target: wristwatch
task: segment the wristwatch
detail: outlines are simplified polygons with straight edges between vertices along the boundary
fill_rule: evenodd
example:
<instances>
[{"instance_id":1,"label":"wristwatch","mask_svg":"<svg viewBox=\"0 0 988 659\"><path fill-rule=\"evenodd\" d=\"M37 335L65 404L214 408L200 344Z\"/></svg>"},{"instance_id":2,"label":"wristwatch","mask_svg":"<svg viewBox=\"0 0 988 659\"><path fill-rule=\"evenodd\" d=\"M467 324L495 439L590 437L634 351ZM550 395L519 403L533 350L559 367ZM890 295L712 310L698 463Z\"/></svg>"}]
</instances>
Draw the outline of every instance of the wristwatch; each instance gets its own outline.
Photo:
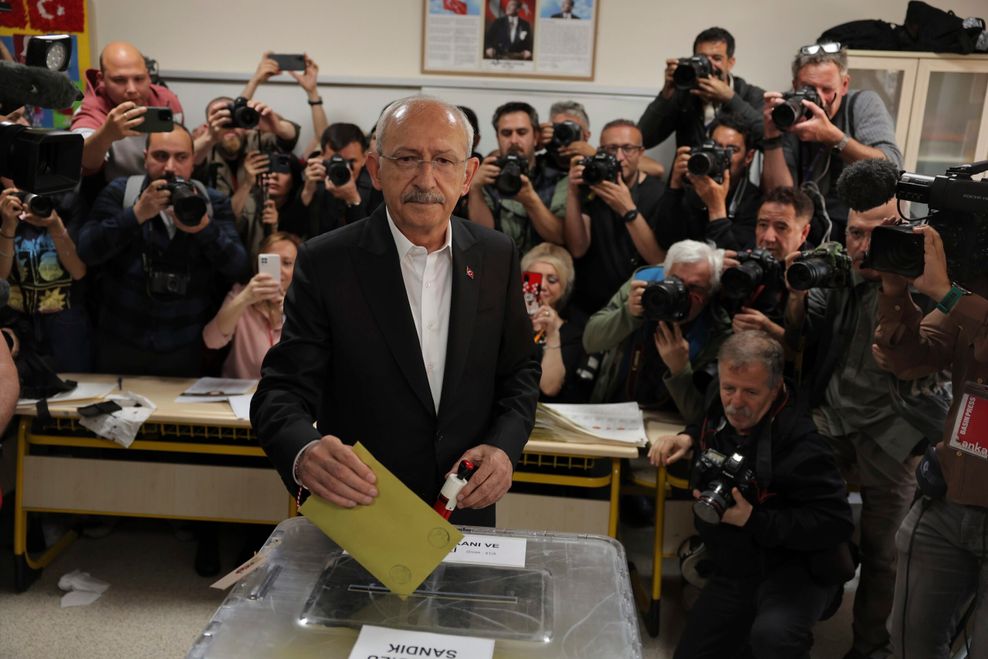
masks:
<instances>
[{"instance_id":1,"label":"wristwatch","mask_svg":"<svg viewBox=\"0 0 988 659\"><path fill-rule=\"evenodd\" d=\"M972 294L971 292L953 282L951 288L945 296L937 303L936 308L947 315L956 305L962 297Z\"/></svg>"},{"instance_id":2,"label":"wristwatch","mask_svg":"<svg viewBox=\"0 0 988 659\"><path fill-rule=\"evenodd\" d=\"M845 133L836 145L833 147L835 151L839 153L843 151L846 147L849 142L850 137Z\"/></svg>"},{"instance_id":3,"label":"wristwatch","mask_svg":"<svg viewBox=\"0 0 988 659\"><path fill-rule=\"evenodd\" d=\"M631 223L636 219L639 214L639 210L637 208L633 208L623 215L622 218L625 223Z\"/></svg>"}]
</instances>

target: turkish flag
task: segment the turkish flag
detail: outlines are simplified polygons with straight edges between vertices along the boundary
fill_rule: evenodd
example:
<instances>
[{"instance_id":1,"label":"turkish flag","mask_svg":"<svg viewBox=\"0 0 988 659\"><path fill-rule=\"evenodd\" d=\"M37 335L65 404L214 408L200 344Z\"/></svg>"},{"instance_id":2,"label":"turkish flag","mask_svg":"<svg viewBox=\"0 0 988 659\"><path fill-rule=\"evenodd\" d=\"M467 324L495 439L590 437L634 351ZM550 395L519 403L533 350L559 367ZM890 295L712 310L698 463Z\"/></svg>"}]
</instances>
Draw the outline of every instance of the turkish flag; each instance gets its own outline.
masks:
<instances>
[{"instance_id":1,"label":"turkish flag","mask_svg":"<svg viewBox=\"0 0 988 659\"><path fill-rule=\"evenodd\" d=\"M467 11L467 4L461 0L443 0L443 6L446 10L457 14L466 15Z\"/></svg>"},{"instance_id":2,"label":"turkish flag","mask_svg":"<svg viewBox=\"0 0 988 659\"><path fill-rule=\"evenodd\" d=\"M0 26L11 28L27 28L27 14L25 8L24 0L10 0L11 11L0 13Z\"/></svg>"},{"instance_id":3,"label":"turkish flag","mask_svg":"<svg viewBox=\"0 0 988 659\"><path fill-rule=\"evenodd\" d=\"M74 32L83 32L85 28L85 0L26 0L28 8L31 28L47 33Z\"/></svg>"}]
</instances>

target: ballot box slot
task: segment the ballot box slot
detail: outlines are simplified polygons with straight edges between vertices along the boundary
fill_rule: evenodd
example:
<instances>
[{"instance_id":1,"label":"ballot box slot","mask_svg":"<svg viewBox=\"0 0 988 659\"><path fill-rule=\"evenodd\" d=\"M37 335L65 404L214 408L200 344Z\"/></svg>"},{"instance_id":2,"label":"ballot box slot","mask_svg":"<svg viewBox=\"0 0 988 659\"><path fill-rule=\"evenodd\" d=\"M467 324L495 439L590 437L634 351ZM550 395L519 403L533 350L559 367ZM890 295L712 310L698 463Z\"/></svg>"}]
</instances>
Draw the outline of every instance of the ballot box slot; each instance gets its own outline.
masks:
<instances>
[{"instance_id":1,"label":"ballot box slot","mask_svg":"<svg viewBox=\"0 0 988 659\"><path fill-rule=\"evenodd\" d=\"M477 595L472 593L446 592L418 589L412 593L409 597L424 597L446 599L476 601L481 602L485 601L489 602L517 604L519 598L511 596L481 595ZM348 587L351 592L359 592L383 594L387 594L391 591L382 585L371 584L369 585L358 584L353 584Z\"/></svg>"},{"instance_id":2,"label":"ballot box slot","mask_svg":"<svg viewBox=\"0 0 988 659\"><path fill-rule=\"evenodd\" d=\"M269 568L266 574L261 582L253 587L248 595L248 599L257 601L264 598L271 588L275 581L282 571L283 566L279 565L274 565Z\"/></svg>"}]
</instances>

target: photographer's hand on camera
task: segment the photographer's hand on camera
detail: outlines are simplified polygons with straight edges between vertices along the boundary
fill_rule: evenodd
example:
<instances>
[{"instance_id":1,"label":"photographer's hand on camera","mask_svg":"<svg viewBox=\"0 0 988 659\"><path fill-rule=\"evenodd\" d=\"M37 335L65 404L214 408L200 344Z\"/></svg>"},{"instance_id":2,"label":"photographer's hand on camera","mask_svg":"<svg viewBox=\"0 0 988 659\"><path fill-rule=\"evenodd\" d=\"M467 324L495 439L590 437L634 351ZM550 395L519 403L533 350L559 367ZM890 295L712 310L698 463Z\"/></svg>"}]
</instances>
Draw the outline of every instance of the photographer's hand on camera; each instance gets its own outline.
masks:
<instances>
[{"instance_id":1,"label":"photographer's hand on camera","mask_svg":"<svg viewBox=\"0 0 988 659\"><path fill-rule=\"evenodd\" d=\"M166 187L168 183L165 179L158 179L151 182L144 190L134 205L133 210L134 214L137 219L139 224L141 224L156 216L170 205L171 192Z\"/></svg>"},{"instance_id":2,"label":"photographer's hand on camera","mask_svg":"<svg viewBox=\"0 0 988 659\"><path fill-rule=\"evenodd\" d=\"M821 107L810 101L804 99L801 104L812 112L812 118L800 120L789 129L801 142L819 143L831 147L836 146L844 136L843 131L832 123L826 113Z\"/></svg>"},{"instance_id":3,"label":"photographer's hand on camera","mask_svg":"<svg viewBox=\"0 0 988 659\"><path fill-rule=\"evenodd\" d=\"M688 172L688 163L691 152L691 147L687 146L681 146L676 149L676 154L670 175L669 187L673 189L682 189L684 186L684 178Z\"/></svg>"},{"instance_id":4,"label":"photographer's hand on camera","mask_svg":"<svg viewBox=\"0 0 988 659\"><path fill-rule=\"evenodd\" d=\"M359 205L361 201L360 195L356 183L356 178L351 175L347 182L340 186L335 185L328 177L325 181L327 191L334 197L344 202L349 205Z\"/></svg>"},{"instance_id":5,"label":"photographer's hand on camera","mask_svg":"<svg viewBox=\"0 0 988 659\"><path fill-rule=\"evenodd\" d=\"M763 313L755 309L748 307L742 307L740 311L735 314L732 320L732 328L735 333L750 330L762 330L781 342L785 335L785 329L772 321Z\"/></svg>"},{"instance_id":6,"label":"photographer's hand on camera","mask_svg":"<svg viewBox=\"0 0 988 659\"><path fill-rule=\"evenodd\" d=\"M772 116L772 112L774 108L784 103L784 98L781 92L769 91L764 94L763 118L764 130L764 139L773 139L781 136L782 132L776 125Z\"/></svg>"},{"instance_id":7,"label":"photographer's hand on camera","mask_svg":"<svg viewBox=\"0 0 988 659\"><path fill-rule=\"evenodd\" d=\"M0 195L0 219L2 219L2 232L8 236L13 236L17 229L23 209L23 203L17 195L18 191L16 188L9 188L4 190Z\"/></svg>"},{"instance_id":8,"label":"photographer's hand on camera","mask_svg":"<svg viewBox=\"0 0 988 659\"><path fill-rule=\"evenodd\" d=\"M711 76L709 77L702 77L697 79L697 88L690 91L692 95L700 97L706 101L714 103L725 104L731 100L735 94L734 89L725 81L718 77Z\"/></svg>"},{"instance_id":9,"label":"photographer's hand on camera","mask_svg":"<svg viewBox=\"0 0 988 659\"><path fill-rule=\"evenodd\" d=\"M496 154L485 157L471 182L471 192L474 190L480 191L486 186L493 185L498 175L500 174L501 168L496 164L500 156Z\"/></svg>"},{"instance_id":10,"label":"photographer's hand on camera","mask_svg":"<svg viewBox=\"0 0 988 659\"><path fill-rule=\"evenodd\" d=\"M724 512L721 518L721 523L727 524L739 527L744 527L747 523L753 511L753 506L744 497L740 492L738 488L734 487L731 492L735 505L728 507ZM694 490L694 498L698 498L700 493Z\"/></svg>"},{"instance_id":11,"label":"photographer's hand on camera","mask_svg":"<svg viewBox=\"0 0 988 659\"><path fill-rule=\"evenodd\" d=\"M635 209L636 205L632 198L630 190L621 177L619 176L617 182L607 181L603 181L597 184L590 186L592 191L618 215L623 216L630 211Z\"/></svg>"},{"instance_id":12,"label":"photographer's hand on camera","mask_svg":"<svg viewBox=\"0 0 988 659\"><path fill-rule=\"evenodd\" d=\"M270 164L270 157L265 153L258 151L247 153L244 163L244 170L247 175L241 183L241 187L251 188L258 184L258 178L269 170Z\"/></svg>"},{"instance_id":13,"label":"photographer's hand on camera","mask_svg":"<svg viewBox=\"0 0 988 659\"><path fill-rule=\"evenodd\" d=\"M674 73L679 64L678 58L671 58L666 60L666 66L664 76L664 84L661 93L662 97L666 99L672 98L676 91L676 86L674 80Z\"/></svg>"},{"instance_id":14,"label":"photographer's hand on camera","mask_svg":"<svg viewBox=\"0 0 988 659\"><path fill-rule=\"evenodd\" d=\"M647 286L647 282L639 280L633 280L630 287L627 303L628 313L635 318L642 318L644 314L644 308L642 304L642 300L643 294Z\"/></svg>"},{"instance_id":15,"label":"photographer's hand on camera","mask_svg":"<svg viewBox=\"0 0 988 659\"><path fill-rule=\"evenodd\" d=\"M686 175L693 186L697 194L708 210L709 220L727 218L727 199L730 188L730 170L726 169L723 174L723 182L719 183L709 176L697 176L687 173Z\"/></svg>"},{"instance_id":16,"label":"photographer's hand on camera","mask_svg":"<svg viewBox=\"0 0 988 659\"><path fill-rule=\"evenodd\" d=\"M683 336L679 324L658 321L654 338L655 345L661 359L668 369L670 374L675 376L683 372L689 364L689 344Z\"/></svg>"},{"instance_id":17,"label":"photographer's hand on camera","mask_svg":"<svg viewBox=\"0 0 988 659\"><path fill-rule=\"evenodd\" d=\"M691 436L686 434L660 436L651 446L648 457L651 464L655 466L667 466L684 458L690 458L692 454L693 440Z\"/></svg>"},{"instance_id":18,"label":"photographer's hand on camera","mask_svg":"<svg viewBox=\"0 0 988 659\"><path fill-rule=\"evenodd\" d=\"M325 185L327 173L323 158L321 153L309 158L303 171L303 186L300 195L300 199L302 203L306 207L310 205L314 197L319 184L322 183Z\"/></svg>"}]
</instances>

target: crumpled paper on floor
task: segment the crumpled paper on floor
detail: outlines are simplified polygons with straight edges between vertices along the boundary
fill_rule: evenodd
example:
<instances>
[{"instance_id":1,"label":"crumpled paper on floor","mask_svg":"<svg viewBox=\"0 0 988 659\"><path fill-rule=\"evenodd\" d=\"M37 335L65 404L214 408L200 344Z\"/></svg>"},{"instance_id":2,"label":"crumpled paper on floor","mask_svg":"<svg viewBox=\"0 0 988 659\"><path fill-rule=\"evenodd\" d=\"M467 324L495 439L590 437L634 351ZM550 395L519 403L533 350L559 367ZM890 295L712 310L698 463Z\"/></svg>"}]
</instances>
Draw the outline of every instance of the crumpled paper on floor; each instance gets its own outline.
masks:
<instances>
[{"instance_id":1,"label":"crumpled paper on floor","mask_svg":"<svg viewBox=\"0 0 988 659\"><path fill-rule=\"evenodd\" d=\"M79 419L79 424L101 437L111 440L126 448L131 445L142 425L157 408L148 398L132 392L124 392L110 395L105 399L116 402L122 409L110 414L105 414L92 417L83 417Z\"/></svg>"},{"instance_id":2,"label":"crumpled paper on floor","mask_svg":"<svg viewBox=\"0 0 988 659\"><path fill-rule=\"evenodd\" d=\"M109 584L92 576L89 573L75 570L62 576L58 582L58 586L61 590L68 591L61 599L60 604L62 608L88 605L94 602L109 588Z\"/></svg>"}]
</instances>

